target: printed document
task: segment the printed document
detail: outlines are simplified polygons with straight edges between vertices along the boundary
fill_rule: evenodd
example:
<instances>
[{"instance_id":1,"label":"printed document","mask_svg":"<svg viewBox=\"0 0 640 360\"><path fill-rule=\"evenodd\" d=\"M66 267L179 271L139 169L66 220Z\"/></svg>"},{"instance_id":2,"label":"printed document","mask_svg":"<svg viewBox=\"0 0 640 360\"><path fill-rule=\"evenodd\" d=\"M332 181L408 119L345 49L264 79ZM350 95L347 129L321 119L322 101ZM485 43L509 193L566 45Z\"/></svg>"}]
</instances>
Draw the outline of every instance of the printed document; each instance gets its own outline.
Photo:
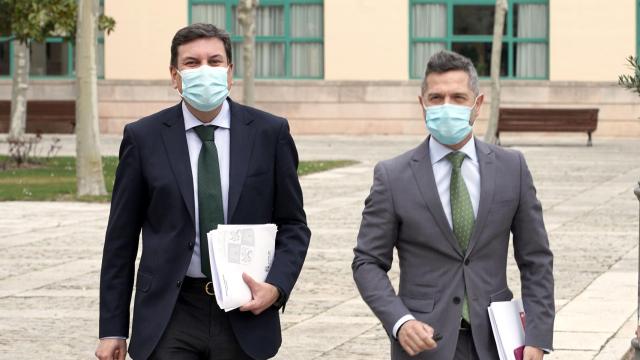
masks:
<instances>
[{"instance_id":1,"label":"printed document","mask_svg":"<svg viewBox=\"0 0 640 360\"><path fill-rule=\"evenodd\" d=\"M489 315L494 336L500 360L520 360L522 356L522 348L524 347L525 335L525 315L521 299L515 299L510 301L492 302L488 308Z\"/></svg>"},{"instance_id":2,"label":"printed document","mask_svg":"<svg viewBox=\"0 0 640 360\"><path fill-rule=\"evenodd\" d=\"M262 225L219 225L217 229L208 232L208 247L215 295L218 306L225 311L231 311L251 301L252 297L251 291L242 278L243 271L257 281L261 282L265 280L272 264L275 250L275 239L277 231L277 226L273 224L264 224Z\"/></svg>"}]
</instances>

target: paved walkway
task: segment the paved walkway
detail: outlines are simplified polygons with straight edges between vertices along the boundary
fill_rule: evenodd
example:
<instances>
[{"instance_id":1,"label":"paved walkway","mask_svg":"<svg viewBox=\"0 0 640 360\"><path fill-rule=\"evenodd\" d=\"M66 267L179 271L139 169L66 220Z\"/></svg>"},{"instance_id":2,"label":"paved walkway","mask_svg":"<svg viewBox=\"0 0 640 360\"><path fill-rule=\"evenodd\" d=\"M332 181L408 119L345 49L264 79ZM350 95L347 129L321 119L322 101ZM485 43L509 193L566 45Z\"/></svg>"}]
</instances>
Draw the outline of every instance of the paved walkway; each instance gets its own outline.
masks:
<instances>
[{"instance_id":1,"label":"paved walkway","mask_svg":"<svg viewBox=\"0 0 640 360\"><path fill-rule=\"evenodd\" d=\"M525 152L539 191L555 261L557 316L555 334L555 351L547 360L619 359L628 348L636 323L638 232L638 203L631 191L640 178L640 139L595 139L595 147L585 148L585 135L504 137L503 143ZM0 359L90 359L96 344L98 308L98 280L103 237L109 208L108 204L25 202L0 202ZM349 167L303 177L302 181L309 224L313 232L311 247L301 276L283 317L284 341L277 359L388 359L388 341L379 323L359 297L352 280L350 265L362 208L372 180L372 168L376 161L398 154L418 144L419 137L305 137L296 137L301 159L357 159L360 163ZM520 293L516 263L512 259L509 263L509 282L515 294ZM108 137L103 140L103 154L117 154L118 137ZM73 153L73 138L64 137L62 154ZM390 274L397 281L397 267Z\"/></svg>"}]
</instances>

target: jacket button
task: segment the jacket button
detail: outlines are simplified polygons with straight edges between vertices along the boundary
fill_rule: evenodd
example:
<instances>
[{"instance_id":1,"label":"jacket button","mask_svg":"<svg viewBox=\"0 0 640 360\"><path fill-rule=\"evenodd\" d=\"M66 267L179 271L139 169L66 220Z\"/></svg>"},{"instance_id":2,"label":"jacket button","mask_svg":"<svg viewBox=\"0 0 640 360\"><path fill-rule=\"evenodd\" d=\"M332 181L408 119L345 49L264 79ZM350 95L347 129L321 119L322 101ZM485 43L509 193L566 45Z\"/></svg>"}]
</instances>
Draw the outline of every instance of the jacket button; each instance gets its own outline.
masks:
<instances>
[{"instance_id":1,"label":"jacket button","mask_svg":"<svg viewBox=\"0 0 640 360\"><path fill-rule=\"evenodd\" d=\"M195 245L193 241L191 241L188 243L188 247L190 250L194 248L194 244Z\"/></svg>"},{"instance_id":2,"label":"jacket button","mask_svg":"<svg viewBox=\"0 0 640 360\"><path fill-rule=\"evenodd\" d=\"M453 299L453 303L457 305L458 303L459 305L461 301L460 297L456 296Z\"/></svg>"},{"instance_id":3,"label":"jacket button","mask_svg":"<svg viewBox=\"0 0 640 360\"><path fill-rule=\"evenodd\" d=\"M471 260L467 259L464 261L464 265L469 265L470 261Z\"/></svg>"},{"instance_id":4,"label":"jacket button","mask_svg":"<svg viewBox=\"0 0 640 360\"><path fill-rule=\"evenodd\" d=\"M177 281L176 287L179 288L181 287L182 283L182 281L178 280L180 281Z\"/></svg>"}]
</instances>

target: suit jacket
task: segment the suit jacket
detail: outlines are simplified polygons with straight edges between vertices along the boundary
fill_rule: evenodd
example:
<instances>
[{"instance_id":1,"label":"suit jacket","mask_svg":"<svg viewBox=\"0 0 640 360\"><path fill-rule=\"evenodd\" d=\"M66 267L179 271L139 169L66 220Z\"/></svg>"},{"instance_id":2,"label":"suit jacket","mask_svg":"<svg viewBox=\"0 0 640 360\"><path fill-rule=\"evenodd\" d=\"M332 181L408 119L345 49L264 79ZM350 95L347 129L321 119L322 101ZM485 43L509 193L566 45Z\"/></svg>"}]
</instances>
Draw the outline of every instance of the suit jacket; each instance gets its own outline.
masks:
<instances>
[{"instance_id":1,"label":"suit jacket","mask_svg":"<svg viewBox=\"0 0 640 360\"><path fill-rule=\"evenodd\" d=\"M135 274L136 288L129 353L133 359L145 359L151 354L168 323L192 256L195 234L194 191L181 103L126 126L121 146L103 255L100 290L100 337L128 335L130 303ZM282 289L288 298L300 272L310 240L297 173L298 155L286 120L258 110L235 103L229 99L231 116L228 224L251 224L274 223L278 225L274 261L266 281ZM281 335L278 309L270 308L257 316L249 312L228 312L232 327L244 351L257 360L275 356L281 342ZM135 262L141 231L143 247L136 276Z\"/></svg>"},{"instance_id":2,"label":"suit jacket","mask_svg":"<svg viewBox=\"0 0 640 360\"><path fill-rule=\"evenodd\" d=\"M430 325L443 336L436 349L421 353L417 359L452 359L455 353L462 309L462 299L466 291L468 296L473 339L480 359L495 360L498 356L489 321L487 308L491 302L511 300L513 296L507 285L506 269L510 233L512 233L515 258L521 273L522 295L527 316L526 329L526 344L546 349L552 349L554 312L552 258L543 221L541 205L537 198L531 175L521 153L487 144L476 139L476 149L480 166L481 191L477 218L466 253L462 251L447 221L438 193L434 178L427 139L415 149L395 158L377 163L374 172L374 180L370 194L366 200L352 266L355 281L363 298L383 324L391 339L392 359L404 359L409 357L392 335L392 328L401 317L410 313L417 319ZM392 263L394 246L397 250L400 268L399 290L396 294L387 275Z\"/></svg>"}]
</instances>

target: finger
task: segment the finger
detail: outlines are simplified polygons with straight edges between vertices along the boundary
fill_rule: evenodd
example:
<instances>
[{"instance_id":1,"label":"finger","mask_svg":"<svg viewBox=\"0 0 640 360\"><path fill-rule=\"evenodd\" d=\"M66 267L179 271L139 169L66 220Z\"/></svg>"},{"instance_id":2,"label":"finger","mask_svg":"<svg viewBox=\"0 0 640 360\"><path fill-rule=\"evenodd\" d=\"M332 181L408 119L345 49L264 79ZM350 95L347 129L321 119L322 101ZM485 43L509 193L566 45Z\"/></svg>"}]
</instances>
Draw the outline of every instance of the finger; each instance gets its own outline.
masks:
<instances>
[{"instance_id":1,"label":"finger","mask_svg":"<svg viewBox=\"0 0 640 360\"><path fill-rule=\"evenodd\" d=\"M247 285L248 285L251 290L252 294L254 293L254 289L255 291L258 284L251 276L246 273L243 273L242 276L243 279Z\"/></svg>"},{"instance_id":2,"label":"finger","mask_svg":"<svg viewBox=\"0 0 640 360\"><path fill-rule=\"evenodd\" d=\"M417 326L413 332L412 331L411 337L418 351L420 352L424 350L432 348L433 342L428 332L424 328L423 326Z\"/></svg>"},{"instance_id":3,"label":"finger","mask_svg":"<svg viewBox=\"0 0 640 360\"><path fill-rule=\"evenodd\" d=\"M416 353L409 342L405 339L404 340L400 342L402 347L406 353L407 352L410 356L414 356Z\"/></svg>"},{"instance_id":4,"label":"finger","mask_svg":"<svg viewBox=\"0 0 640 360\"><path fill-rule=\"evenodd\" d=\"M126 354L126 350L121 347L122 348L118 349L118 354L117 360L125 360Z\"/></svg>"},{"instance_id":5,"label":"finger","mask_svg":"<svg viewBox=\"0 0 640 360\"><path fill-rule=\"evenodd\" d=\"M255 309L251 311L254 315L260 315L264 310L265 309L261 307L256 309Z\"/></svg>"},{"instance_id":6,"label":"finger","mask_svg":"<svg viewBox=\"0 0 640 360\"><path fill-rule=\"evenodd\" d=\"M258 302L256 300L252 300L240 307L240 311L251 311L255 310L258 306Z\"/></svg>"},{"instance_id":7,"label":"finger","mask_svg":"<svg viewBox=\"0 0 640 360\"><path fill-rule=\"evenodd\" d=\"M421 351L418 338L417 337L414 333L413 331L407 331L407 333L404 340L407 347L411 350L411 354L412 356L417 354Z\"/></svg>"},{"instance_id":8,"label":"finger","mask_svg":"<svg viewBox=\"0 0 640 360\"><path fill-rule=\"evenodd\" d=\"M108 353L102 349L97 349L95 355L99 360L110 360L109 357L110 354L106 354Z\"/></svg>"},{"instance_id":9,"label":"finger","mask_svg":"<svg viewBox=\"0 0 640 360\"><path fill-rule=\"evenodd\" d=\"M435 333L433 328L430 326L424 323L422 323L422 326L424 330L425 330L429 337L433 337L434 333Z\"/></svg>"}]
</instances>

